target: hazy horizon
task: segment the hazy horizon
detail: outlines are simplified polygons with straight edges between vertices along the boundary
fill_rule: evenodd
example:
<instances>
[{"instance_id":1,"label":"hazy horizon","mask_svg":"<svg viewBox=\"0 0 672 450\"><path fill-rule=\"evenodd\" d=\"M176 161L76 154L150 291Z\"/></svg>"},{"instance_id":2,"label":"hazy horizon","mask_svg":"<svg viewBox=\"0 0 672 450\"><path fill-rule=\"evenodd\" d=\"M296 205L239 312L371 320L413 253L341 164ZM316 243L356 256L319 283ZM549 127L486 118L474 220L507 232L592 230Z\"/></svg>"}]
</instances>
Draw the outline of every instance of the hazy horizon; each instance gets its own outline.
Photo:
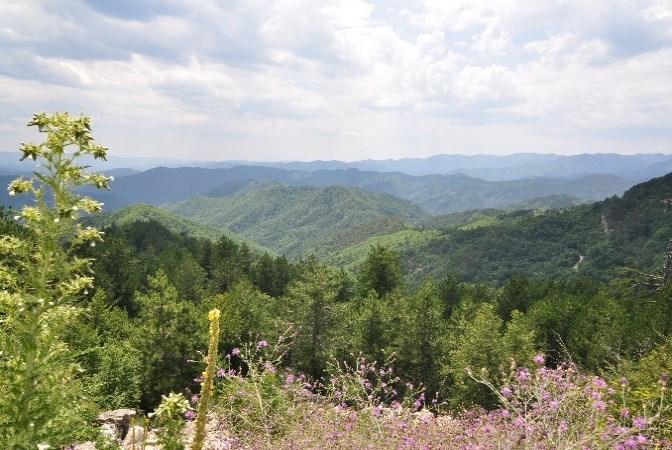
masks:
<instances>
[{"instance_id":1,"label":"hazy horizon","mask_svg":"<svg viewBox=\"0 0 672 450\"><path fill-rule=\"evenodd\" d=\"M82 112L92 116L96 138L109 147L113 156L158 157L216 161L241 160L258 162L285 161L392 159L449 154L483 154L550 153L561 154L612 153L629 154L672 153L672 4L659 0L549 3L421 0L416 2L347 0L330 2L245 1L222 4L213 0L130 1L100 2L92 0L31 0L0 3L0 148L10 151L36 136L24 125L34 111Z\"/></svg>"}]
</instances>

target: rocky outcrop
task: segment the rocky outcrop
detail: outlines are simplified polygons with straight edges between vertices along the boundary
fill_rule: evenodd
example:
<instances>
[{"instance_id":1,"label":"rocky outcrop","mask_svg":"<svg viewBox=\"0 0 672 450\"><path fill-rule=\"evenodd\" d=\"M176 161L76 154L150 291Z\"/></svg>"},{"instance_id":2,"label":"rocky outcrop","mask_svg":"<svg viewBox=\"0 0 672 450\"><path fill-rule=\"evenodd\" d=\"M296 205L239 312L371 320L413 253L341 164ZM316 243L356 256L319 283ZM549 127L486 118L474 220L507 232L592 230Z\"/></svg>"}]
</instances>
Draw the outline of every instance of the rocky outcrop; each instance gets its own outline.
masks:
<instances>
[{"instance_id":1,"label":"rocky outcrop","mask_svg":"<svg viewBox=\"0 0 672 450\"><path fill-rule=\"evenodd\" d=\"M118 410L107 411L102 413L97 416L97 420L101 425L103 432L115 440L122 441L128 433L132 418L136 416L136 411L132 409L116 409Z\"/></svg>"}]
</instances>

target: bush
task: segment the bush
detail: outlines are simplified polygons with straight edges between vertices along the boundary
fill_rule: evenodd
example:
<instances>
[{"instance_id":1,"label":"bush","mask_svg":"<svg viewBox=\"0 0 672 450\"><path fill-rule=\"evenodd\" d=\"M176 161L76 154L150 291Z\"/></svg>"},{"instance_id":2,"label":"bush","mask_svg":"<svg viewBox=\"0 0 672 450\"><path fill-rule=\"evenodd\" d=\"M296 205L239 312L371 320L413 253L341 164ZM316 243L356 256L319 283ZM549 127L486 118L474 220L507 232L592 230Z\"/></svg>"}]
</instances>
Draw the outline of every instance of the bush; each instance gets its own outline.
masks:
<instances>
[{"instance_id":1,"label":"bush","mask_svg":"<svg viewBox=\"0 0 672 450\"><path fill-rule=\"evenodd\" d=\"M91 385L91 393L96 402L102 409L109 410L121 408L136 408L140 404L143 382L142 375L143 371L141 353L126 342L111 342L98 350L99 360L97 371L90 381Z\"/></svg>"}]
</instances>

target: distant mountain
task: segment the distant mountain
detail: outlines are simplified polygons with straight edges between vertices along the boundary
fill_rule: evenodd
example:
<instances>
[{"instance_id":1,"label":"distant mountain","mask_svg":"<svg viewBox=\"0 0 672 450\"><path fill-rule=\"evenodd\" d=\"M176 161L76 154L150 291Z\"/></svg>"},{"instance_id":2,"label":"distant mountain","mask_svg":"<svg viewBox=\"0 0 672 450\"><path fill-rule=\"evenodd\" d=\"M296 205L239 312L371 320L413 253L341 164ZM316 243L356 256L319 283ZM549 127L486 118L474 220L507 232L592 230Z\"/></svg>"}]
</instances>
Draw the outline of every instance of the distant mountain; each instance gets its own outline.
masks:
<instances>
[{"instance_id":1,"label":"distant mountain","mask_svg":"<svg viewBox=\"0 0 672 450\"><path fill-rule=\"evenodd\" d=\"M405 228L408 224L426 219L427 215L422 209L408 201L385 194L367 192L359 189L334 186L323 188L286 186L278 183L262 184L255 183L230 196L217 198L198 196L184 201L163 205L165 209L197 223L230 231L280 253L293 257L304 256L310 254L323 255L379 234L384 234Z\"/></svg>"},{"instance_id":2,"label":"distant mountain","mask_svg":"<svg viewBox=\"0 0 672 450\"><path fill-rule=\"evenodd\" d=\"M90 165L96 170L106 170L124 168L136 170L146 170L157 167L197 167L215 169L228 169L240 166L266 167L294 171L312 171L358 169L364 171L391 172L399 172L414 176L431 175L461 174L493 181L500 181L539 177L568 178L591 174L601 174L625 177L637 181L641 181L666 174L672 169L672 154L645 154L625 155L609 153L566 155L526 153L507 155L477 155L443 154L420 158L410 158L375 160L371 159L348 162L335 160L323 161L258 162L237 160L221 161L212 161L154 157L128 157L111 155L107 162L85 159L84 163ZM0 173L29 172L32 168L32 163L28 161L18 163L19 154L15 152L0 152Z\"/></svg>"},{"instance_id":3,"label":"distant mountain","mask_svg":"<svg viewBox=\"0 0 672 450\"><path fill-rule=\"evenodd\" d=\"M117 178L121 177L136 174L141 172L138 170L127 168L114 168L109 170L105 170L102 172L108 176L112 176Z\"/></svg>"},{"instance_id":4,"label":"distant mountain","mask_svg":"<svg viewBox=\"0 0 672 450\"><path fill-rule=\"evenodd\" d=\"M452 154L436 155L424 158L410 158L379 160L365 160L349 162L334 161L288 162L257 162L227 161L213 164L209 167L229 168L242 165L252 165L303 171L339 170L351 168L367 171L390 172L399 172L416 176L438 174L461 174L493 181L513 180L540 177L574 177L590 174L602 174L629 177L636 181L663 175L671 170L661 171L665 167L672 167L672 155L658 154L640 154L632 155L610 154L590 154L568 155L522 153L509 155L466 155Z\"/></svg>"},{"instance_id":5,"label":"distant mountain","mask_svg":"<svg viewBox=\"0 0 672 450\"><path fill-rule=\"evenodd\" d=\"M397 172L373 172L354 169L309 171L292 171L267 167L251 166L241 166L228 169L207 169L194 167L172 168L161 167L119 178L113 183L111 192L102 192L88 189L84 191L104 202L108 211L132 204L141 203L156 205L183 200L197 195L215 197L230 195L254 181L276 181L291 186L313 186L320 187L335 186L356 187L370 192L385 193L414 202L435 214L485 208L508 208L518 203L542 197L568 195L584 201L594 201L622 193L634 183L630 180L610 175L585 176L567 179L559 178L540 178L493 182L458 174L413 176ZM17 200L8 198L4 191L0 191L0 204Z\"/></svg>"},{"instance_id":6,"label":"distant mountain","mask_svg":"<svg viewBox=\"0 0 672 450\"><path fill-rule=\"evenodd\" d=\"M202 166L204 167L213 164L213 162L200 160L175 158L157 157L138 157L118 156L113 154L108 156L107 161L97 160L87 155L80 158L80 163L90 166L93 170L106 171L114 169L131 169L139 171L161 166L171 167ZM8 172L12 173L25 172L29 172L33 170L34 164L31 160L19 161L21 154L17 151L0 151L0 172Z\"/></svg>"},{"instance_id":7,"label":"distant mountain","mask_svg":"<svg viewBox=\"0 0 672 450\"><path fill-rule=\"evenodd\" d=\"M383 242L398 250L405 269L414 281L418 282L427 276L440 277L452 271L471 281L507 280L515 273L524 273L529 275L558 276L585 274L608 280L615 278L619 270L627 268L649 272L662 265L667 242L672 238L672 173L637 185L618 198L614 197L588 205L580 205L559 210L503 212L489 211L452 214L433 218L426 222L423 229L401 230L389 235L374 238L330 255L329 261L355 267L364 259L368 248L378 242Z\"/></svg>"}]
</instances>

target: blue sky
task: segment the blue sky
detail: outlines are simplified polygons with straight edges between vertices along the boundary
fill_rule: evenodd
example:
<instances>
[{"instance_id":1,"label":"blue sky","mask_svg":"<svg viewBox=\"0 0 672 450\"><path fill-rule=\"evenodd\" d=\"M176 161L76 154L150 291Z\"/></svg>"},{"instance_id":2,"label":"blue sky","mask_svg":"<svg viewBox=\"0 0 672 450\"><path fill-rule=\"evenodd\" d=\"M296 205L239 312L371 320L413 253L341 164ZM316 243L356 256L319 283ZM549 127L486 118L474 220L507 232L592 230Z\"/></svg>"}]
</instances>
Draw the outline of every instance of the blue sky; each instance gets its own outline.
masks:
<instances>
[{"instance_id":1,"label":"blue sky","mask_svg":"<svg viewBox=\"0 0 672 450\"><path fill-rule=\"evenodd\" d=\"M672 1L524 1L502 0L341 1L89 0L7 0L0 3L0 150L14 150L20 142L36 137L23 126L32 112L64 110L91 114L99 140L110 147L113 154L215 159L285 160L386 158L450 153L597 152L672 152Z\"/></svg>"}]
</instances>

